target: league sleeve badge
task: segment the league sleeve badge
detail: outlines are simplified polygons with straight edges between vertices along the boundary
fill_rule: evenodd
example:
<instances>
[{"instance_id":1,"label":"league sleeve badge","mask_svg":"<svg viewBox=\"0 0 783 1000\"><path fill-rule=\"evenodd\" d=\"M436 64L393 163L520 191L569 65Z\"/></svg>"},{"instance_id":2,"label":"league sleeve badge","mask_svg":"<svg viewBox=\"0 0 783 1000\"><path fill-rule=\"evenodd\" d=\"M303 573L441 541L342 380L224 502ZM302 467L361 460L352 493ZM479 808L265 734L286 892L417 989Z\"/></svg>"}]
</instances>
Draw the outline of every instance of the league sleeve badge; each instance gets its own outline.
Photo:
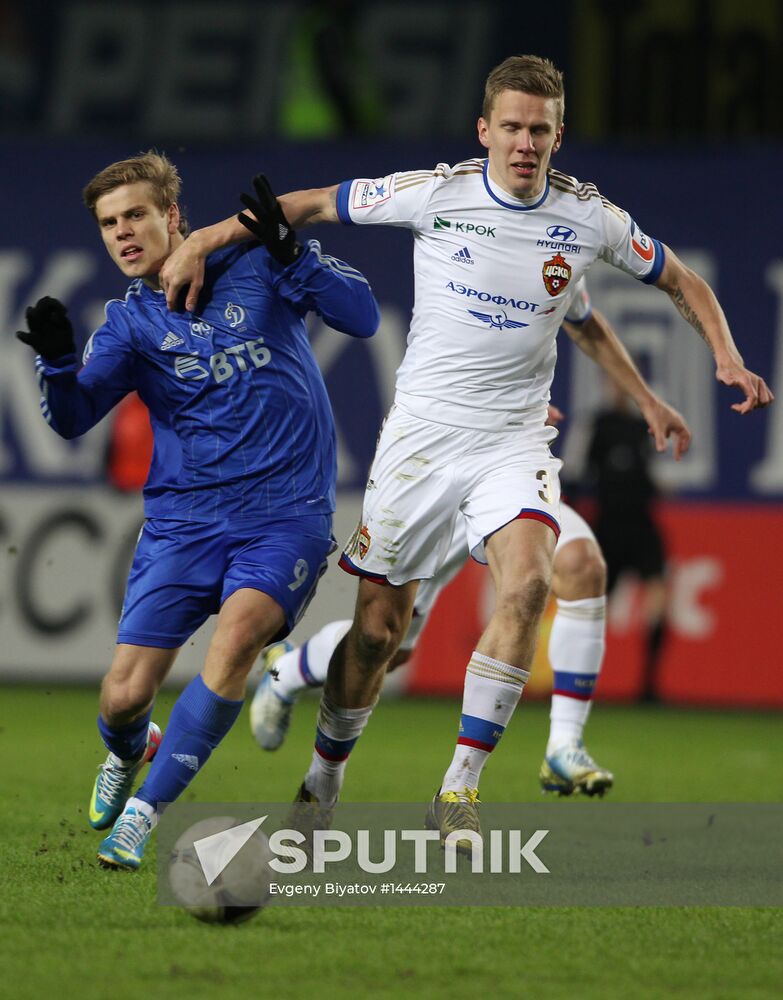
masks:
<instances>
[{"instance_id":1,"label":"league sleeve badge","mask_svg":"<svg viewBox=\"0 0 783 1000\"><path fill-rule=\"evenodd\" d=\"M647 263L652 262L655 255L655 248L652 240L640 230L633 220L631 220L631 245L634 251L641 259Z\"/></svg>"},{"instance_id":2,"label":"league sleeve badge","mask_svg":"<svg viewBox=\"0 0 783 1000\"><path fill-rule=\"evenodd\" d=\"M394 185L394 175L389 175L385 177L373 179L359 179L354 182L352 208L355 210L373 207L389 200L392 196Z\"/></svg>"}]
</instances>

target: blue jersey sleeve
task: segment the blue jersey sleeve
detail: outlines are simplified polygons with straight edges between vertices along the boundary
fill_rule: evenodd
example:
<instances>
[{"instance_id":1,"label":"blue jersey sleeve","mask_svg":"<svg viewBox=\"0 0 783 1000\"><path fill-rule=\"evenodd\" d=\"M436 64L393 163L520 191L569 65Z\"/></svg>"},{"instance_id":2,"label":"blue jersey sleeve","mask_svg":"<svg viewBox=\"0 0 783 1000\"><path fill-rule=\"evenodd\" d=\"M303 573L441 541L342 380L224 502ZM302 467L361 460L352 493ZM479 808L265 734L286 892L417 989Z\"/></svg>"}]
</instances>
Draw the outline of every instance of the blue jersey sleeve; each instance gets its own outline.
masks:
<instances>
[{"instance_id":1,"label":"blue jersey sleeve","mask_svg":"<svg viewBox=\"0 0 783 1000\"><path fill-rule=\"evenodd\" d=\"M353 337L368 338L376 332L380 321L379 307L368 282L362 273L344 262L323 252L318 240L310 240L295 263L279 272L273 279L274 288L279 295L291 304L302 314L314 310L328 325Z\"/></svg>"},{"instance_id":2,"label":"blue jersey sleeve","mask_svg":"<svg viewBox=\"0 0 783 1000\"><path fill-rule=\"evenodd\" d=\"M84 366L79 370L74 354L58 360L56 365L38 356L35 361L42 398L41 407L46 420L58 434L65 438L78 437L93 427L129 392L136 388L133 373L134 368L130 332L126 325L113 317L107 306L107 321L91 336L84 353Z\"/></svg>"}]
</instances>

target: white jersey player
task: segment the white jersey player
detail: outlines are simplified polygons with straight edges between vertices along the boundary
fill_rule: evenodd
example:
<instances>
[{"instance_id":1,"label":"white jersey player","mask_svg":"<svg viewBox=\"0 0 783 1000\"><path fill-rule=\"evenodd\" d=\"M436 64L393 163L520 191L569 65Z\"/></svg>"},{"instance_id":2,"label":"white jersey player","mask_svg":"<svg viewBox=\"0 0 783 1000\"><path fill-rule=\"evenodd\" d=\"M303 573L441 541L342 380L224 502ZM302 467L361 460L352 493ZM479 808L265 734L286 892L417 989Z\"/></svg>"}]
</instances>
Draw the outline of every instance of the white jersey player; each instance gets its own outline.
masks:
<instances>
[{"instance_id":1,"label":"white jersey player","mask_svg":"<svg viewBox=\"0 0 783 1000\"><path fill-rule=\"evenodd\" d=\"M590 527L578 513L564 503L560 507L561 530L554 552L552 591L557 600L548 649L553 675L549 738L539 776L542 789L564 795L580 792L600 796L613 784L613 773L597 764L585 747L582 739L603 660L606 612L606 568L599 545ZM284 740L296 700L302 689L323 685L333 653L350 628L351 621L329 622L298 649L281 642L265 649L262 660L265 669L252 702L250 719L253 735L263 749L276 750ZM582 278L572 293L563 330L590 355L601 345L605 365L638 402L660 449L669 433L675 436L675 458L679 458L689 446L690 433L684 418L653 393L620 344L603 314L593 309ZM465 528L459 520L444 563L433 578L422 581L416 594L412 620L388 669L393 669L409 659L438 596L463 565L470 554ZM549 406L549 424L556 425L563 416L555 407Z\"/></svg>"},{"instance_id":2,"label":"white jersey player","mask_svg":"<svg viewBox=\"0 0 783 1000\"><path fill-rule=\"evenodd\" d=\"M518 517L537 519L558 533L558 465L548 448L556 432L544 424L556 357L556 336L573 297L570 293L590 265L600 256L646 282L658 279L665 255L660 244L642 234L628 215L601 197L596 189L550 169L543 192L530 199L512 197L490 178L487 160L469 160L460 164L340 184L335 205L343 223L402 225L414 231L415 302L406 353L397 375L395 403L380 438L360 524L340 563L346 570L399 585L432 576L442 562L458 519L464 520L472 553L484 563L483 542L494 532Z\"/></svg>"},{"instance_id":3,"label":"white jersey player","mask_svg":"<svg viewBox=\"0 0 783 1000\"><path fill-rule=\"evenodd\" d=\"M557 466L548 449L553 432L543 426L555 358L555 335L567 308L568 290L599 257L662 289L713 350L718 380L741 388L745 398L733 408L743 413L772 401L764 381L745 368L716 299L708 285L661 244L642 233L627 213L603 199L597 189L551 169L550 159L563 143L563 76L548 59L515 55L494 69L487 79L477 137L488 153L487 159L292 193L280 199L288 222L295 227L318 221L391 224L409 227L414 234L416 294L408 351L399 371L394 409L385 423L367 489L364 516L342 564L361 576L353 626L332 657L320 709L313 759L298 794L304 826L308 813L323 824L339 794L347 759L369 717L388 664L407 628L419 580L433 576L444 560L457 522L463 522L473 556L489 563L497 593L497 607L468 664L459 742L428 816L444 840L451 829L479 828L477 803L480 771L513 713L526 681L550 584L559 513ZM196 305L202 252L238 238L239 222L256 232L259 228L250 215L201 231L162 275L171 302L184 282L192 282L185 306Z\"/></svg>"},{"instance_id":4,"label":"white jersey player","mask_svg":"<svg viewBox=\"0 0 783 1000\"><path fill-rule=\"evenodd\" d=\"M542 426L556 359L556 335L566 315L574 286L599 257L648 283L656 281L664 265L662 245L642 234L629 215L603 198L595 188L551 169L544 179L544 191L533 198L514 198L491 179L488 160L471 159L452 167L441 163L433 170L393 174L374 180L361 179L339 185L335 207L342 223L403 226L414 232L415 301L405 356L397 374L395 402L414 416L446 425L497 432L530 424Z\"/></svg>"}]
</instances>

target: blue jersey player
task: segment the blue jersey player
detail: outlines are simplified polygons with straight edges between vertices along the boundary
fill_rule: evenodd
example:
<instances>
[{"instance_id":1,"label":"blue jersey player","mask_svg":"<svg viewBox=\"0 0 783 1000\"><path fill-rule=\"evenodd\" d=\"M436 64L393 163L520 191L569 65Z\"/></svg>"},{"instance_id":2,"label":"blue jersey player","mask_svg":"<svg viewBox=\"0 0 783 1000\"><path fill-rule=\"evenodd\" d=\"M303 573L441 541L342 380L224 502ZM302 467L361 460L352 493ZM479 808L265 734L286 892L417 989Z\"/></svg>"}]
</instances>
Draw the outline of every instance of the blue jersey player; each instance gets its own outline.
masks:
<instances>
[{"instance_id":1,"label":"blue jersey player","mask_svg":"<svg viewBox=\"0 0 783 1000\"><path fill-rule=\"evenodd\" d=\"M259 241L210 255L197 309L192 314L169 311L157 277L166 258L185 239L186 225L177 204L181 184L175 166L160 154L152 152L107 166L85 187L84 201L95 217L109 255L131 281L124 299L107 303L105 323L91 336L80 368L65 306L48 297L27 310L28 330L17 335L36 350L44 417L66 439L86 433L128 392L137 391L149 410L156 444L144 494L145 520L128 580L113 663L102 684L98 728L109 753L94 785L88 819L95 829L112 829L98 849L100 863L115 868L138 869L161 802L174 801L198 772L240 713L247 676L261 648L288 633L306 608L334 543L331 530L336 472L334 423L326 390L306 336L304 314L314 310L332 327L355 337L371 337L379 323L379 309L365 278L355 269L323 253L317 241L299 245L265 179L255 179L264 196ZM219 615L203 669L177 699L164 737L150 719L154 699L181 646L213 612ZM146 760L153 760L145 781L131 798L136 776Z\"/></svg>"}]
</instances>

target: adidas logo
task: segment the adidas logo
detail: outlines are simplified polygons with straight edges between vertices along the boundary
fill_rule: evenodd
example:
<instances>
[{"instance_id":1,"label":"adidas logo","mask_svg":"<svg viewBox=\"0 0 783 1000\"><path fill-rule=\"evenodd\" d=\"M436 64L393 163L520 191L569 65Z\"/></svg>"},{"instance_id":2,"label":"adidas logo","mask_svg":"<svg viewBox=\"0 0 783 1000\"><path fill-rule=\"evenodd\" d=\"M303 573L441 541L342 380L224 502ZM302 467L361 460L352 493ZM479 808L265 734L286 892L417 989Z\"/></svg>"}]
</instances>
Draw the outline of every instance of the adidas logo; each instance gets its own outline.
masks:
<instances>
[{"instance_id":1,"label":"adidas logo","mask_svg":"<svg viewBox=\"0 0 783 1000\"><path fill-rule=\"evenodd\" d=\"M197 756L190 754L185 754L175 753L170 756L193 771L197 771L199 768L199 761Z\"/></svg>"},{"instance_id":2,"label":"adidas logo","mask_svg":"<svg viewBox=\"0 0 783 1000\"><path fill-rule=\"evenodd\" d=\"M161 350L169 350L185 343L184 338L173 332L169 331L159 346Z\"/></svg>"},{"instance_id":3,"label":"adidas logo","mask_svg":"<svg viewBox=\"0 0 783 1000\"><path fill-rule=\"evenodd\" d=\"M472 265L476 263L472 258L468 248L464 247L451 257L451 260L460 263Z\"/></svg>"},{"instance_id":4,"label":"adidas logo","mask_svg":"<svg viewBox=\"0 0 783 1000\"><path fill-rule=\"evenodd\" d=\"M289 231L288 227L281 225L283 224L278 224L279 238L281 241L285 239Z\"/></svg>"}]
</instances>

